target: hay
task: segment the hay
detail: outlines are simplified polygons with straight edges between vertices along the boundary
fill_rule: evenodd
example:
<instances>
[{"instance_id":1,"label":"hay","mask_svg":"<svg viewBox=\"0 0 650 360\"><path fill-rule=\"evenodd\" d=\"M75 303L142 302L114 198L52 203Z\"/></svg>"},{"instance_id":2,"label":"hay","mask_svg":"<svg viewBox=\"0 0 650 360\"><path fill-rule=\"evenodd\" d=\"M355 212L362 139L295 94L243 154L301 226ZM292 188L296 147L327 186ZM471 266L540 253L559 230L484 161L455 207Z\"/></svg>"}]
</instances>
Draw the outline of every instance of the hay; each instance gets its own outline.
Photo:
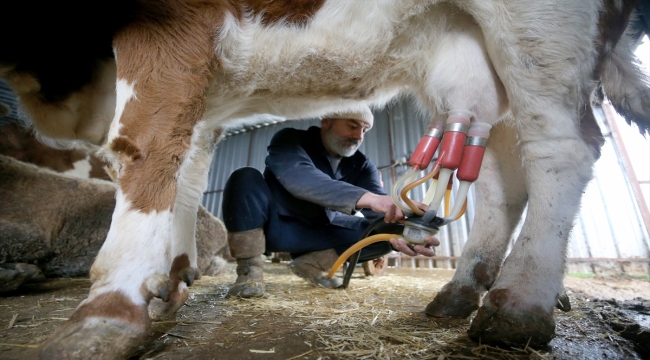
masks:
<instances>
[{"instance_id":1,"label":"hay","mask_svg":"<svg viewBox=\"0 0 650 360\"><path fill-rule=\"evenodd\" d=\"M173 317L153 322L151 337L137 355L138 359L166 358L171 360L199 356L209 358L216 353L231 358L256 356L279 360L318 359L539 359L593 358L595 354L613 354L622 358L634 358L634 345L607 326L612 322L628 324L614 316L622 310L603 302L593 302L570 294L572 310L567 313L555 311L557 337L550 346L540 351L528 347L504 349L471 341L466 333L471 319L438 319L424 315L424 308L451 277L450 270L411 269L395 273L395 269L388 269L386 276L366 278L360 266L346 290L317 288L290 273L285 264L265 263L265 280L269 297L262 299L226 298L228 288L235 280L235 265L230 263L220 276L199 278L191 287L188 301ZM89 280L67 282L55 280L38 285L36 294L0 299L0 335L3 341L0 345L0 357L8 359L31 358L24 355L52 334L72 313L75 306L88 295Z\"/></svg>"},{"instance_id":2,"label":"hay","mask_svg":"<svg viewBox=\"0 0 650 360\"><path fill-rule=\"evenodd\" d=\"M255 318L264 315L273 315L291 318L294 323L302 326L302 334L311 335L316 341L315 346L324 358L349 359L502 359L543 358L547 356L530 348L506 350L485 345L477 346L469 340L466 332L471 319L438 319L425 316L423 312L425 305L432 300L438 290L448 281L448 277L392 275L366 278L361 271L355 273L348 289L327 289L315 287L290 273L284 264L266 264L265 266L265 279L268 294L268 298L256 299L223 298L221 305L226 309L226 316L251 316ZM220 283L223 291L236 279L233 271L226 271L222 276L200 279L193 287L194 300L198 300L211 284ZM430 274L437 270L422 270Z\"/></svg>"},{"instance_id":3,"label":"hay","mask_svg":"<svg viewBox=\"0 0 650 360\"><path fill-rule=\"evenodd\" d=\"M39 345L21 344L2 343L0 343L0 346L14 347L27 348L37 348L38 346Z\"/></svg>"},{"instance_id":4,"label":"hay","mask_svg":"<svg viewBox=\"0 0 650 360\"><path fill-rule=\"evenodd\" d=\"M13 315L12 318L9 323L7 327L5 328L10 329L13 327L18 316L18 314L17 313Z\"/></svg>"}]
</instances>

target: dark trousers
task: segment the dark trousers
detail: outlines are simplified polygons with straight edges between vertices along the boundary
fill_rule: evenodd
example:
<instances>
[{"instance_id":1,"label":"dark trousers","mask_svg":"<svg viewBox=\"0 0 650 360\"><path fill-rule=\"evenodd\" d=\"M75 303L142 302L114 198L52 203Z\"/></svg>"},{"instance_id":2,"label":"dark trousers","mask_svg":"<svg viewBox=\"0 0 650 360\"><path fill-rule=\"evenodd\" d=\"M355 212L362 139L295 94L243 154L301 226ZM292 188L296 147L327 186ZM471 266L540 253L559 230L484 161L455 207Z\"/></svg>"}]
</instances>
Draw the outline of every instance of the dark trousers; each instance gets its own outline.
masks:
<instances>
[{"instance_id":1,"label":"dark trousers","mask_svg":"<svg viewBox=\"0 0 650 360\"><path fill-rule=\"evenodd\" d=\"M361 239L364 232L372 223L367 219L360 216L354 223L353 228L345 228L330 224L324 225L310 225L296 218L280 214L262 174L257 169L250 167L244 167L233 172L225 184L222 206L222 211L226 228L230 232L240 232L259 228L263 228L266 239L266 252L288 252L294 258L306 253L325 249L334 248L339 255ZM359 262L366 261L380 257L393 250L388 241L382 241L363 247ZM401 234L402 229L401 225L387 224L370 233L392 233Z\"/></svg>"}]
</instances>

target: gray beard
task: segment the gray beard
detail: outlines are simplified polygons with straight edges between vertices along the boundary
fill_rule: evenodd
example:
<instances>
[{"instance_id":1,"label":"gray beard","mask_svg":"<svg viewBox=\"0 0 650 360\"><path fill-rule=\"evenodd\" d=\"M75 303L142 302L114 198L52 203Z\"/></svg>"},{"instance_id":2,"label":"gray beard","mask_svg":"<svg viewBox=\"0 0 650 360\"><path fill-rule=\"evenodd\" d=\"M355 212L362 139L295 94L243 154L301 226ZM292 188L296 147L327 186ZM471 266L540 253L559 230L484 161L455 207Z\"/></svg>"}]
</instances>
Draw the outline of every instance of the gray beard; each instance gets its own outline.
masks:
<instances>
[{"instance_id":1,"label":"gray beard","mask_svg":"<svg viewBox=\"0 0 650 360\"><path fill-rule=\"evenodd\" d=\"M355 139L350 139L338 136L337 134L330 130L325 133L324 140L326 144L326 147L338 155L342 157L349 157L355 154L361 144L360 140L358 143ZM357 142L353 145L346 145L347 140Z\"/></svg>"}]
</instances>

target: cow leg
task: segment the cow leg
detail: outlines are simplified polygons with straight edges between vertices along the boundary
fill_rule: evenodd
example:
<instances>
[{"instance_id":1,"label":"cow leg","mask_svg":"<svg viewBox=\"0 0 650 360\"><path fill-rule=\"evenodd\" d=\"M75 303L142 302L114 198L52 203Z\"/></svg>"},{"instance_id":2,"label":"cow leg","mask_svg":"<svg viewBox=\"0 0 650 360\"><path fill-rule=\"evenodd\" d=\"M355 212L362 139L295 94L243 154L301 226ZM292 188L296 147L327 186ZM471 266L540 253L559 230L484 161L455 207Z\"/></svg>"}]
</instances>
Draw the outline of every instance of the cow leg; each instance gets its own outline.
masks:
<instances>
[{"instance_id":1,"label":"cow leg","mask_svg":"<svg viewBox=\"0 0 650 360\"><path fill-rule=\"evenodd\" d=\"M187 286L191 286L194 280L200 278L201 274L197 270L196 224L199 205L201 197L207 186L207 178L215 146L222 134L221 128L215 131L204 129L206 123L202 122L195 127L190 149L191 149L179 172L178 190L174 207L172 227L172 240L171 248L172 254L188 255L189 264L184 258L181 262L173 264L169 275L174 289L167 300L162 297L153 298L149 304L149 315L154 320L163 318L175 313L185 302L189 294Z\"/></svg>"},{"instance_id":2,"label":"cow leg","mask_svg":"<svg viewBox=\"0 0 650 360\"><path fill-rule=\"evenodd\" d=\"M476 19L484 30L489 53L506 88L514 117L526 176L526 186L529 196L527 215L519 236L498 277L486 295L469 330L470 337L485 343L504 343L519 346L527 345L538 346L546 345L555 335L553 309L563 295L563 281L567 243L580 202L582 192L591 178L594 159L579 133L578 119L581 111L588 111L589 105L581 103L593 85L591 81L593 54L590 50L595 30L594 22L598 15L597 3L565 4L561 14L549 12L536 13L534 3L509 3L492 7L490 3L477 1ZM520 19L521 23L512 23L513 19ZM530 34L544 34L541 38ZM525 19L538 19L532 23Z\"/></svg>"},{"instance_id":3,"label":"cow leg","mask_svg":"<svg viewBox=\"0 0 650 360\"><path fill-rule=\"evenodd\" d=\"M481 296L494 282L506 252L511 231L517 223L526 200L520 161L517 156L514 130L511 126L499 125L490 130L490 136L479 179L475 184L478 196L477 212L469 240L463 251L458 268L452 281L443 288L425 310L428 315L443 317L466 317L478 308ZM505 91L486 55L482 31L471 17L459 11L449 26L459 27L459 31L450 31L442 35L440 41L445 43L444 57L433 53L425 59L431 66L430 77L426 80L430 87L423 90L423 104L443 116L436 120L444 123L447 115L442 111L436 111L436 104L445 104L446 110L457 109L469 110L475 115L473 120L493 124L503 117L507 107ZM500 161L499 156L503 156L512 161Z\"/></svg>"},{"instance_id":4,"label":"cow leg","mask_svg":"<svg viewBox=\"0 0 650 360\"><path fill-rule=\"evenodd\" d=\"M205 110L205 96L214 66L214 48L217 23L208 9L178 8L184 6L200 6L171 3L164 7L153 4L151 16L144 16L121 31L114 39L117 67L117 105L104 153L112 165L113 175L119 185L116 195L116 205L108 235L91 269L92 284L89 295L75 310L68 321L41 346L40 353L43 358L89 358L118 359L127 358L148 336L151 321L147 309L150 300L155 297L174 302L166 311L172 311L183 303L187 285L196 274L196 252L193 227L203 180L192 182L187 178L204 172L205 164L195 166L190 163L197 160L197 146L209 143L201 140L204 123L200 121Z\"/></svg>"},{"instance_id":5,"label":"cow leg","mask_svg":"<svg viewBox=\"0 0 650 360\"><path fill-rule=\"evenodd\" d=\"M469 329L470 337L483 342L496 343L500 342L514 345L546 345L554 336L553 308L558 306L558 301L566 300L563 283L567 242L580 201L580 196L589 179L593 158L580 138L574 138L522 144L529 192L529 201L526 219L520 234L497 279L483 300L483 304ZM539 150L543 146L559 149L566 158L560 159L545 150ZM581 159L572 159L569 153L580 155ZM568 303L563 303L558 307L567 307ZM554 174L550 179L546 174Z\"/></svg>"},{"instance_id":6,"label":"cow leg","mask_svg":"<svg viewBox=\"0 0 650 360\"><path fill-rule=\"evenodd\" d=\"M479 307L482 295L491 287L498 275L514 229L519 221L527 200L524 176L516 140L515 131L511 124L501 123L491 129L488 143L479 178L475 183L476 195L476 214L468 240L464 247L453 278L440 291L426 308L426 314L437 317L445 317L466 318Z\"/></svg>"}]
</instances>

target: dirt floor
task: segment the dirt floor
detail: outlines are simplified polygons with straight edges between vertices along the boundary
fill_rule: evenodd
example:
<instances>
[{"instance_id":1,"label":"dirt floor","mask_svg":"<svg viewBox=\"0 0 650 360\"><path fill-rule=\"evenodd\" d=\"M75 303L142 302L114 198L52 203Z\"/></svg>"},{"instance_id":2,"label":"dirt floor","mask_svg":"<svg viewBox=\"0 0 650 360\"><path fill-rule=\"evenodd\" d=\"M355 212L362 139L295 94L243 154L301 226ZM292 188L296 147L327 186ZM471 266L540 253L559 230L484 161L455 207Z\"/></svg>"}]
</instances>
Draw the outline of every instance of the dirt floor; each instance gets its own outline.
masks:
<instances>
[{"instance_id":1,"label":"dirt floor","mask_svg":"<svg viewBox=\"0 0 650 360\"><path fill-rule=\"evenodd\" d=\"M467 335L470 320L443 320L425 316L423 310L441 286L451 279L453 271L421 269L387 269L385 276L365 277L362 271L355 273L347 290L333 290L313 287L290 273L284 264L267 264L265 270L268 298L252 300L226 298L227 287L235 280L234 264L229 264L226 272L216 277L203 277L192 286L189 300L177 313L174 319L155 322L149 340L132 359L253 359L257 360L330 359L523 359L535 358L556 359L650 359L650 282L646 279L627 277L568 277L565 283L574 309L566 314L556 309L557 337L544 349L508 349L482 345L470 340ZM0 298L0 359L34 359L37 346L62 324L88 292L90 283L85 279L58 279L39 284L33 284Z\"/></svg>"}]
</instances>

